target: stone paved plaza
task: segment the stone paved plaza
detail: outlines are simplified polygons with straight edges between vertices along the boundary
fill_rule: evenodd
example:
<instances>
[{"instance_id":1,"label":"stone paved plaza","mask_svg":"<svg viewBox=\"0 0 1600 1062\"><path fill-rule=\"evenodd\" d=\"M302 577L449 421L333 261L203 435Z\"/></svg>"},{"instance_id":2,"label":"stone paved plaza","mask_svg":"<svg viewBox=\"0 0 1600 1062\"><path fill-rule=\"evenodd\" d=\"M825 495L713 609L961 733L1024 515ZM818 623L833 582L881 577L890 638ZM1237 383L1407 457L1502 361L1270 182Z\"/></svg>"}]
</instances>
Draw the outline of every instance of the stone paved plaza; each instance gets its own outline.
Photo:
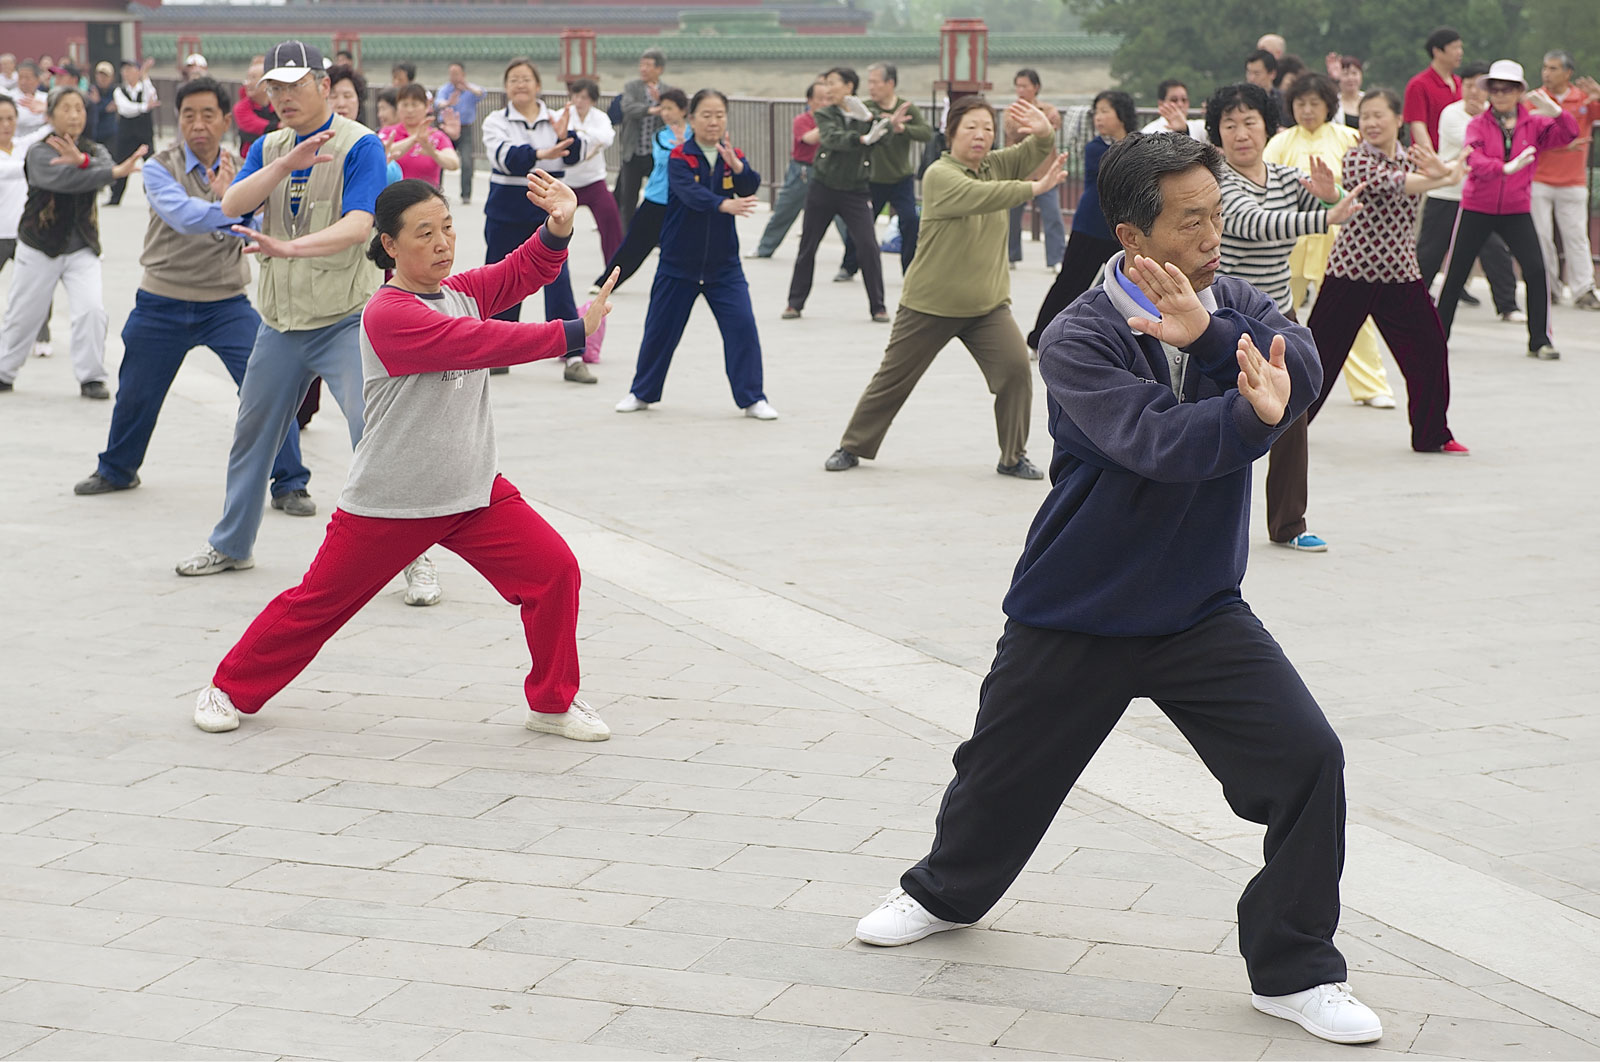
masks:
<instances>
[{"instance_id":1,"label":"stone paved plaza","mask_svg":"<svg viewBox=\"0 0 1600 1062\"><path fill-rule=\"evenodd\" d=\"M1154 706L1136 703L1074 793L1026 872L981 926L887 952L853 943L852 926L921 854L1003 618L998 605L1044 485L997 477L990 402L970 357L952 346L924 379L877 460L843 476L821 471L889 333L870 322L861 286L829 283L840 250L830 233L804 320L780 322L795 238L772 261L748 263L777 423L742 418L729 397L710 314L698 308L661 406L624 418L610 408L626 390L647 304L648 270L617 295L597 388L564 383L555 365L522 366L494 382L503 471L570 541L586 574L580 629L585 694L615 730L611 742L584 746L522 730L524 646L516 613L455 556L436 550L446 598L430 610L404 607L396 579L269 708L229 735L201 734L189 721L194 694L253 615L310 563L350 460L347 431L330 399L303 438L318 519L267 512L251 571L181 580L172 564L203 542L218 514L235 397L218 361L198 350L179 375L136 491L83 499L70 492L104 444L110 406L79 399L65 352L66 306L56 301L57 357L31 361L0 405L0 572L0 1055L9 1058L797 1058L1600 1058L1600 775L1600 566L1587 542L1600 521L1591 397L1600 389L1600 316L1556 310L1560 363L1528 361L1522 328L1464 308L1454 344L1452 426L1474 455L1462 460L1409 452L1404 414L1357 407L1339 390L1313 429L1311 527L1333 543L1326 555L1293 554L1267 543L1258 503L1247 597L1296 662L1346 743L1350 808L1342 945L1356 991L1386 1022L1380 1044L1342 1049L1250 1010L1233 904L1260 859L1260 830L1231 816L1216 784ZM145 213L135 179L123 207L104 212L111 363L136 284ZM1051 280L1033 243L1013 285L1020 316L1031 317ZM481 212L458 208L461 265L482 261ZM575 277L599 271L598 243L585 216L574 244ZM1042 393L1035 392L1032 457L1049 457ZM743 224L751 246L765 214Z\"/></svg>"}]
</instances>

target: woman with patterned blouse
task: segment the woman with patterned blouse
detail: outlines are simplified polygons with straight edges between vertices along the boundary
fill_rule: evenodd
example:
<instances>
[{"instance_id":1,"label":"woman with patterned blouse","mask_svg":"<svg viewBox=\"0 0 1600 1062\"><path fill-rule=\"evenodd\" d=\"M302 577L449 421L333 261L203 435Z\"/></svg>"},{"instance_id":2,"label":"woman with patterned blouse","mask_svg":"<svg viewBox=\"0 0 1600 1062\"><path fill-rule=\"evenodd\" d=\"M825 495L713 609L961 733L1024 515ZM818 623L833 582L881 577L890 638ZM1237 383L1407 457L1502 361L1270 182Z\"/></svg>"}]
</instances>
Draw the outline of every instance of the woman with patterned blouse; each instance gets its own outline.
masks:
<instances>
[{"instance_id":1,"label":"woman with patterned blouse","mask_svg":"<svg viewBox=\"0 0 1600 1062\"><path fill-rule=\"evenodd\" d=\"M1469 449L1455 441L1446 421L1449 393L1446 337L1420 273L1416 252L1417 197L1431 188L1461 181L1465 160L1446 167L1431 150L1416 144L1407 153L1398 147L1402 104L1393 91L1380 88L1364 95L1359 107L1362 141L1345 155L1342 168L1345 181L1366 186L1361 193L1364 208L1341 227L1328 260L1323 285L1308 323L1322 361L1324 382L1332 379L1342 368L1362 322L1371 315L1406 378L1413 450L1466 455ZM1307 414L1313 420L1330 393L1326 386Z\"/></svg>"}]
</instances>

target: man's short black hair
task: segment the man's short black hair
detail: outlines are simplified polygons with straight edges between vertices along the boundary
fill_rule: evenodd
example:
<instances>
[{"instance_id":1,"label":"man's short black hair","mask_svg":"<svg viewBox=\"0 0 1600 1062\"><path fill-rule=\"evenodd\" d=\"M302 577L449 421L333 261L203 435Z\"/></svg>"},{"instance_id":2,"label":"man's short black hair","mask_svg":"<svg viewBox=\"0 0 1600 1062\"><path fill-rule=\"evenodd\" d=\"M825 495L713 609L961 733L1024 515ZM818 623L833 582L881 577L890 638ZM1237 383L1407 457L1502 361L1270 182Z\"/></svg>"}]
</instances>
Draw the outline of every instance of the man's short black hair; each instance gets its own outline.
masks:
<instances>
[{"instance_id":1,"label":"man's short black hair","mask_svg":"<svg viewBox=\"0 0 1600 1062\"><path fill-rule=\"evenodd\" d=\"M829 67L822 76L837 75L844 81L849 84L851 94L855 93L859 86L859 77L853 68L842 66Z\"/></svg>"},{"instance_id":2,"label":"man's short black hair","mask_svg":"<svg viewBox=\"0 0 1600 1062\"><path fill-rule=\"evenodd\" d=\"M215 95L219 109L226 114L232 114L224 88L216 80L208 76L202 76L183 83L176 90L174 104L176 112L181 113L184 100L195 94L210 92Z\"/></svg>"},{"instance_id":3,"label":"man's short black hair","mask_svg":"<svg viewBox=\"0 0 1600 1062\"><path fill-rule=\"evenodd\" d=\"M1174 78L1170 78L1160 82L1157 87L1156 92L1156 100L1159 102L1164 101L1169 91L1175 87L1183 87L1187 92L1188 86L1183 81Z\"/></svg>"},{"instance_id":4,"label":"man's short black hair","mask_svg":"<svg viewBox=\"0 0 1600 1062\"><path fill-rule=\"evenodd\" d=\"M1490 63L1480 60L1475 60L1464 64L1458 72L1458 75L1464 83L1487 75L1490 68Z\"/></svg>"},{"instance_id":5,"label":"man's short black hair","mask_svg":"<svg viewBox=\"0 0 1600 1062\"><path fill-rule=\"evenodd\" d=\"M1024 77L1028 79L1035 89L1040 88L1042 83L1038 72L1035 68L1024 67L1017 71L1012 80L1014 85L1015 80L1020 77Z\"/></svg>"},{"instance_id":6,"label":"man's short black hair","mask_svg":"<svg viewBox=\"0 0 1600 1062\"><path fill-rule=\"evenodd\" d=\"M1431 62L1435 52L1443 50L1453 43L1462 40L1461 34L1452 27L1442 26L1432 32L1425 41L1426 52Z\"/></svg>"},{"instance_id":7,"label":"man's short black hair","mask_svg":"<svg viewBox=\"0 0 1600 1062\"><path fill-rule=\"evenodd\" d=\"M1227 115L1235 111L1250 110L1257 112L1262 120L1266 136L1269 140L1278 130L1280 124L1278 110L1265 90L1249 81L1218 87L1205 104L1204 122L1208 138L1213 145L1221 146L1220 122Z\"/></svg>"},{"instance_id":8,"label":"man's short black hair","mask_svg":"<svg viewBox=\"0 0 1600 1062\"><path fill-rule=\"evenodd\" d=\"M415 82L417 77L417 68L415 63L408 61L402 61L393 65L391 72L402 72L406 74L408 81Z\"/></svg>"},{"instance_id":9,"label":"man's short black hair","mask_svg":"<svg viewBox=\"0 0 1600 1062\"><path fill-rule=\"evenodd\" d=\"M1264 49L1256 49L1248 54L1245 61L1246 67L1252 62L1261 62L1267 72L1275 74L1278 68L1278 61L1274 54Z\"/></svg>"},{"instance_id":10,"label":"man's short black hair","mask_svg":"<svg viewBox=\"0 0 1600 1062\"><path fill-rule=\"evenodd\" d=\"M1183 173L1196 167L1203 167L1220 179L1225 160L1217 148L1187 136L1130 134L1107 149L1101 161L1097 185L1101 208L1108 227L1114 232L1120 223L1132 224L1148 236L1163 209L1163 198L1160 181L1163 177Z\"/></svg>"}]
</instances>

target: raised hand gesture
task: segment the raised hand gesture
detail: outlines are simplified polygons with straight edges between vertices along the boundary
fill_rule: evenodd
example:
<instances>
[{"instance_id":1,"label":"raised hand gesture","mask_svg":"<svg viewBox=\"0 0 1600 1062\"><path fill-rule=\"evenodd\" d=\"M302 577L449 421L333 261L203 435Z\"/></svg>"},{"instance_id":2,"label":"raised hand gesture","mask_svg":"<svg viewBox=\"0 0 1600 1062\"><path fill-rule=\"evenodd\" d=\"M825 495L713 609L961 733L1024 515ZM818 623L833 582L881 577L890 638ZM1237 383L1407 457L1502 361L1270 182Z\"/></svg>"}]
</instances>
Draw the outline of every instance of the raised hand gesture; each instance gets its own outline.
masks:
<instances>
[{"instance_id":1,"label":"raised hand gesture","mask_svg":"<svg viewBox=\"0 0 1600 1062\"><path fill-rule=\"evenodd\" d=\"M293 147L290 151L280 157L280 161L289 171L297 171L307 169L314 165L334 161L335 156L320 154L319 150L336 135L333 130L328 130L309 137Z\"/></svg>"},{"instance_id":2,"label":"raised hand gesture","mask_svg":"<svg viewBox=\"0 0 1600 1062\"><path fill-rule=\"evenodd\" d=\"M530 201L549 215L547 224L553 234L560 236L569 236L572 231L574 217L577 206L577 197L571 188L547 172L535 169L527 174L527 196Z\"/></svg>"},{"instance_id":3,"label":"raised hand gesture","mask_svg":"<svg viewBox=\"0 0 1600 1062\"><path fill-rule=\"evenodd\" d=\"M1600 99L1600 82L1589 76L1577 78L1574 84L1591 99Z\"/></svg>"},{"instance_id":4,"label":"raised hand gesture","mask_svg":"<svg viewBox=\"0 0 1600 1062\"><path fill-rule=\"evenodd\" d=\"M569 104L559 111L553 123L556 136L558 140L566 137L571 115L571 105Z\"/></svg>"},{"instance_id":5,"label":"raised hand gesture","mask_svg":"<svg viewBox=\"0 0 1600 1062\"><path fill-rule=\"evenodd\" d=\"M586 336L593 335L601 326L605 316L611 312L612 307L608 300L620 275L620 268L614 268L601 286L599 292L588 306L582 318Z\"/></svg>"},{"instance_id":6,"label":"raised hand gesture","mask_svg":"<svg viewBox=\"0 0 1600 1062\"><path fill-rule=\"evenodd\" d=\"M1343 73L1343 61L1341 53L1334 51L1330 51L1324 57L1326 74L1337 84Z\"/></svg>"},{"instance_id":7,"label":"raised hand gesture","mask_svg":"<svg viewBox=\"0 0 1600 1062\"><path fill-rule=\"evenodd\" d=\"M231 231L254 242L247 243L243 250L244 254L258 254L265 258L287 258L296 257L293 242L268 236L261 232L242 225L231 226Z\"/></svg>"},{"instance_id":8,"label":"raised hand gesture","mask_svg":"<svg viewBox=\"0 0 1600 1062\"><path fill-rule=\"evenodd\" d=\"M1313 155L1310 159L1310 176L1301 178L1301 184L1323 202L1335 202L1338 198L1338 188L1331 167L1318 156Z\"/></svg>"},{"instance_id":9,"label":"raised hand gesture","mask_svg":"<svg viewBox=\"0 0 1600 1062\"><path fill-rule=\"evenodd\" d=\"M545 160L560 158L564 156L573 143L573 138L568 136L561 139L553 146L536 151L536 158Z\"/></svg>"},{"instance_id":10,"label":"raised hand gesture","mask_svg":"<svg viewBox=\"0 0 1600 1062\"><path fill-rule=\"evenodd\" d=\"M1561 108L1552 98L1541 89L1534 89L1524 95L1523 100L1534 112L1547 117L1558 117L1561 113Z\"/></svg>"},{"instance_id":11,"label":"raised hand gesture","mask_svg":"<svg viewBox=\"0 0 1600 1062\"><path fill-rule=\"evenodd\" d=\"M220 199L237 176L239 166L234 155L224 147L219 153L217 173L208 175L209 186L212 192Z\"/></svg>"},{"instance_id":12,"label":"raised hand gesture","mask_svg":"<svg viewBox=\"0 0 1600 1062\"><path fill-rule=\"evenodd\" d=\"M1327 211L1327 221L1329 225L1337 225L1342 224L1364 208L1364 203L1359 199L1359 195L1367 186L1367 182L1362 182L1353 188L1346 191L1345 197Z\"/></svg>"},{"instance_id":13,"label":"raised hand gesture","mask_svg":"<svg viewBox=\"0 0 1600 1062\"><path fill-rule=\"evenodd\" d=\"M1285 342L1281 334L1274 334L1270 346L1270 357L1264 358L1246 332L1239 339L1237 355L1240 370L1237 380L1238 391L1251 405L1258 418L1266 425L1275 426L1283 420L1292 388L1292 382L1285 364Z\"/></svg>"},{"instance_id":14,"label":"raised hand gesture","mask_svg":"<svg viewBox=\"0 0 1600 1062\"><path fill-rule=\"evenodd\" d=\"M1503 172L1507 175L1514 174L1534 162L1536 157L1536 148L1531 145L1526 147L1516 156L1503 164Z\"/></svg>"},{"instance_id":15,"label":"raised hand gesture","mask_svg":"<svg viewBox=\"0 0 1600 1062\"><path fill-rule=\"evenodd\" d=\"M718 153L728 171L736 175L743 173L745 166L744 162L733 148L728 138L724 137L717 145Z\"/></svg>"},{"instance_id":16,"label":"raised hand gesture","mask_svg":"<svg viewBox=\"0 0 1600 1062\"><path fill-rule=\"evenodd\" d=\"M757 204L757 196L747 196L722 199L717 207L720 212L740 217L749 216L755 211Z\"/></svg>"},{"instance_id":17,"label":"raised hand gesture","mask_svg":"<svg viewBox=\"0 0 1600 1062\"><path fill-rule=\"evenodd\" d=\"M1167 123L1168 130L1178 133L1187 133L1188 129L1186 110L1173 101L1162 101L1158 106L1158 113Z\"/></svg>"},{"instance_id":18,"label":"raised hand gesture","mask_svg":"<svg viewBox=\"0 0 1600 1062\"><path fill-rule=\"evenodd\" d=\"M1060 185L1066 176L1066 168L1069 157L1068 153L1063 152L1056 156L1050 166L1040 178L1031 182L1032 188L1032 195L1036 197L1043 194Z\"/></svg>"},{"instance_id":19,"label":"raised hand gesture","mask_svg":"<svg viewBox=\"0 0 1600 1062\"><path fill-rule=\"evenodd\" d=\"M1408 150L1409 157L1419 172L1426 176L1436 178L1449 176L1451 172L1450 166L1443 162L1433 150L1419 143L1414 143Z\"/></svg>"},{"instance_id":20,"label":"raised hand gesture","mask_svg":"<svg viewBox=\"0 0 1600 1062\"><path fill-rule=\"evenodd\" d=\"M1161 316L1159 321L1140 316L1128 319L1130 328L1176 347L1184 347L1198 339L1210 325L1211 316L1199 299L1188 279L1177 266L1170 263L1163 265L1143 256L1136 256L1130 261L1124 258L1123 271L1156 307Z\"/></svg>"},{"instance_id":21,"label":"raised hand gesture","mask_svg":"<svg viewBox=\"0 0 1600 1062\"><path fill-rule=\"evenodd\" d=\"M1032 135L1041 135L1053 133L1053 127L1045 112L1033 104L1019 98L1007 107L1006 116L1016 127Z\"/></svg>"},{"instance_id":22,"label":"raised hand gesture","mask_svg":"<svg viewBox=\"0 0 1600 1062\"><path fill-rule=\"evenodd\" d=\"M135 152L122 162L113 166L112 172L115 177L120 178L126 177L136 169L140 160L150 151L148 145L139 145Z\"/></svg>"},{"instance_id":23,"label":"raised hand gesture","mask_svg":"<svg viewBox=\"0 0 1600 1062\"><path fill-rule=\"evenodd\" d=\"M76 168L82 166L87 158L78 146L73 138L60 134L53 134L46 138L46 143L57 152L57 158L51 160L50 165Z\"/></svg>"},{"instance_id":24,"label":"raised hand gesture","mask_svg":"<svg viewBox=\"0 0 1600 1062\"><path fill-rule=\"evenodd\" d=\"M912 104L908 101L903 101L891 115L891 125L895 133L903 132L905 126L909 120L909 113Z\"/></svg>"}]
</instances>

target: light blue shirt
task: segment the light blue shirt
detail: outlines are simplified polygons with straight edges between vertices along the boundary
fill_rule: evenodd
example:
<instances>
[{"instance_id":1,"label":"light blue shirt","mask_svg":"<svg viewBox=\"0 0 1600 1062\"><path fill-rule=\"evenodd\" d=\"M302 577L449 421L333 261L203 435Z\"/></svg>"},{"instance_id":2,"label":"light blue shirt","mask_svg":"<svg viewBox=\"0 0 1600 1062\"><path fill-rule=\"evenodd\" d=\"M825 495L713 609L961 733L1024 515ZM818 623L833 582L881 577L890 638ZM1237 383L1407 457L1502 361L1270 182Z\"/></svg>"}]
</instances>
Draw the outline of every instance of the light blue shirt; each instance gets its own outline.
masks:
<instances>
[{"instance_id":1,"label":"light blue shirt","mask_svg":"<svg viewBox=\"0 0 1600 1062\"><path fill-rule=\"evenodd\" d=\"M476 109L483 95L483 90L469 81L463 90L458 91L453 83L447 81L435 94L435 102L440 107L453 107L463 125L471 124L476 121Z\"/></svg>"},{"instance_id":2,"label":"light blue shirt","mask_svg":"<svg viewBox=\"0 0 1600 1062\"><path fill-rule=\"evenodd\" d=\"M220 203L190 195L175 175L170 174L160 162L152 159L145 162L142 174L146 198L155 214L176 232L186 235L204 234L220 230L227 231L232 225L247 224L244 219L227 215L221 210ZM185 143L183 147L187 173L197 168L206 169L205 165Z\"/></svg>"}]
</instances>

